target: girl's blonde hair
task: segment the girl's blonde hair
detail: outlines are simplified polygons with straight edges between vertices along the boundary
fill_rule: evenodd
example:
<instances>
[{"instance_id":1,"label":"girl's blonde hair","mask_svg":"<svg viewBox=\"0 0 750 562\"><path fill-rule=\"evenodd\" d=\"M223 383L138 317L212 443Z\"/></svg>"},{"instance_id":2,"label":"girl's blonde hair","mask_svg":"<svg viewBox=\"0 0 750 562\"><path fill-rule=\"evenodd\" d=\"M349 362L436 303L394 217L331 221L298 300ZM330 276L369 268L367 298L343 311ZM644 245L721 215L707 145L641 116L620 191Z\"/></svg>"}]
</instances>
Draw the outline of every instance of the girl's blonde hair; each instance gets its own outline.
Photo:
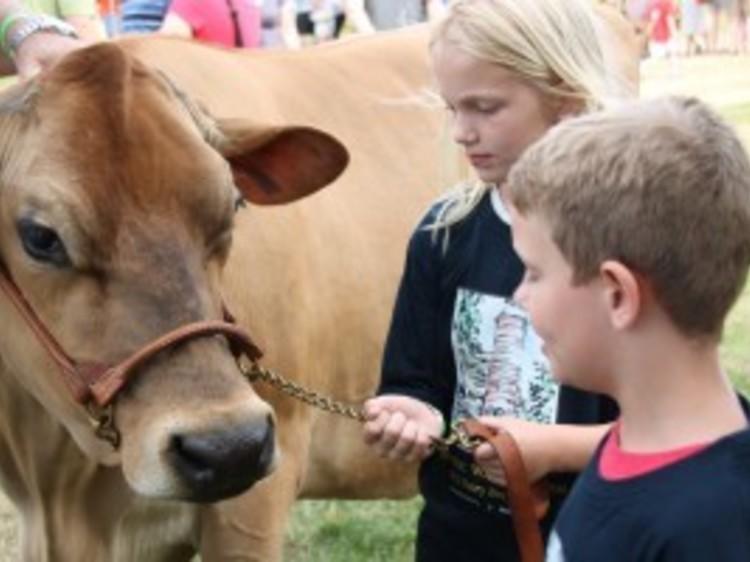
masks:
<instances>
[{"instance_id":1,"label":"girl's blonde hair","mask_svg":"<svg viewBox=\"0 0 750 562\"><path fill-rule=\"evenodd\" d=\"M583 111L592 111L603 107L608 99L625 90L614 72L608 72L605 51L605 38L599 27L603 25L595 13L590 0L454 0L445 17L434 26L430 44L432 48L437 43L451 45L478 59L498 65L515 73L522 79L550 98L577 102ZM435 230L455 224L467 216L492 186L477 180L460 183L441 198L443 202L434 222L429 228Z\"/></svg>"}]
</instances>

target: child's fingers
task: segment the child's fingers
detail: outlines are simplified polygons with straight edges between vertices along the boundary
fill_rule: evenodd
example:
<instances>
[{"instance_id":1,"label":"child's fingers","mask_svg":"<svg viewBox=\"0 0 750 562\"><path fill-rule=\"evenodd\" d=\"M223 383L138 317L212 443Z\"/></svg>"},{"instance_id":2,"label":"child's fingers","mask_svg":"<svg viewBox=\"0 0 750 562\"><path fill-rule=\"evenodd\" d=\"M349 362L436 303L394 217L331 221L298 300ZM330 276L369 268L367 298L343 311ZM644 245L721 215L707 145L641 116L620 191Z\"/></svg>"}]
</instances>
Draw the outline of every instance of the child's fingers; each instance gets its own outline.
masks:
<instances>
[{"instance_id":1,"label":"child's fingers","mask_svg":"<svg viewBox=\"0 0 750 562\"><path fill-rule=\"evenodd\" d=\"M389 418L383 429L381 437L376 444L377 451L382 456L387 456L394 447L398 441L406 421L406 417L400 412L393 412L389 417Z\"/></svg>"},{"instance_id":2,"label":"child's fingers","mask_svg":"<svg viewBox=\"0 0 750 562\"><path fill-rule=\"evenodd\" d=\"M382 397L369 398L371 399L366 400L363 406L363 413L367 421L368 420L374 420L384 411L384 407Z\"/></svg>"},{"instance_id":3,"label":"child's fingers","mask_svg":"<svg viewBox=\"0 0 750 562\"><path fill-rule=\"evenodd\" d=\"M501 461L494 448L487 443L482 443L476 449L474 453L474 459L479 465L487 479L502 486L506 485L506 478L504 469Z\"/></svg>"},{"instance_id":4,"label":"child's fingers","mask_svg":"<svg viewBox=\"0 0 750 562\"><path fill-rule=\"evenodd\" d=\"M480 463L480 466L486 479L500 486L507 486L506 476L501 464L497 463Z\"/></svg>"},{"instance_id":5,"label":"child's fingers","mask_svg":"<svg viewBox=\"0 0 750 562\"><path fill-rule=\"evenodd\" d=\"M412 455L417 439L417 425L412 421L406 421L396 442L388 454L388 457L395 460L405 460Z\"/></svg>"},{"instance_id":6,"label":"child's fingers","mask_svg":"<svg viewBox=\"0 0 750 562\"><path fill-rule=\"evenodd\" d=\"M483 442L475 449L474 453L474 457L477 462L488 461L495 459L499 459L496 451L489 443Z\"/></svg>"},{"instance_id":7,"label":"child's fingers","mask_svg":"<svg viewBox=\"0 0 750 562\"><path fill-rule=\"evenodd\" d=\"M424 459L432 453L434 448L432 439L429 433L422 428L418 428L415 442L410 454L405 460L411 462Z\"/></svg>"},{"instance_id":8,"label":"child's fingers","mask_svg":"<svg viewBox=\"0 0 750 562\"><path fill-rule=\"evenodd\" d=\"M381 438L385 427L390 419L391 413L385 410L381 410L376 416L365 423L364 428L364 440L367 445L372 445L378 442Z\"/></svg>"}]
</instances>

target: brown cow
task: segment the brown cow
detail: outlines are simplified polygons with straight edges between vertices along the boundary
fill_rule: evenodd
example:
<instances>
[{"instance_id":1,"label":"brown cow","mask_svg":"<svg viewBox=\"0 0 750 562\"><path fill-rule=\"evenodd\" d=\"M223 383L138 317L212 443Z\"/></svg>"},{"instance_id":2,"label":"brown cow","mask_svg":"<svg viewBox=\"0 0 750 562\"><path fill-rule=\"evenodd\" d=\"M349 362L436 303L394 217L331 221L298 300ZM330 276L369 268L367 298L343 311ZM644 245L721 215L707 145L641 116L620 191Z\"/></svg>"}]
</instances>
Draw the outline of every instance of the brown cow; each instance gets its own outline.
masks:
<instances>
[{"instance_id":1,"label":"brown cow","mask_svg":"<svg viewBox=\"0 0 750 562\"><path fill-rule=\"evenodd\" d=\"M70 360L83 365L119 362L161 335L190 322L221 319L224 302L266 352L265 363L302 382L349 397L372 393L380 345L398 272L403 238L441 182L423 171L439 142L439 113L403 101L426 83L422 37L382 41L383 49L354 54L370 72L356 88L351 82L350 48L321 49L319 56L244 57L183 42L163 41L124 43L125 49L156 58L150 50L189 64L193 79L173 68L176 81L197 85L190 92L201 97L201 80L217 89L207 71L223 73L222 91L237 97L220 105L217 96L203 99L221 116L264 115L263 120L213 122L159 74L150 70L117 45L100 45L72 54L36 82L7 91L0 101L0 200L2 265ZM278 557L284 520L304 477L313 417L306 407L270 394L278 422L241 376L224 339L212 337L190 340L150 358L116 397L115 420L123 441L117 452L95 438L84 408L73 399L91 397L65 377L19 313L8 293L0 296L0 313L8 322L0 343L0 468L6 491L22 514L21 558L30 561L188 560L197 548L206 560L222 560L240 548L244 559L271 560ZM383 478L384 463L373 462L367 471L343 471L338 487L316 485L316 493L335 494L365 482L364 495L413 493L413 476ZM330 183L346 166L346 151L333 138L308 126L321 119L359 152L348 183L311 197L306 205L266 208L254 205L235 214L239 191L253 204L287 203ZM276 472L239 499L202 507L190 502L222 500L247 488L272 468L275 426L284 461ZM371 125L356 143L343 125L354 114ZM304 90L278 81L279 72L315 77ZM337 92L337 98L320 113L324 92ZM405 124L411 133L394 142L392 133ZM405 156L399 143L423 145ZM340 459L332 455L325 464L335 469ZM273 108L300 107L296 115ZM243 512L241 525L227 520ZM304 122L306 129L281 125ZM240 74L238 64L253 70Z\"/></svg>"},{"instance_id":2,"label":"brown cow","mask_svg":"<svg viewBox=\"0 0 750 562\"><path fill-rule=\"evenodd\" d=\"M372 393L378 377L379 358L408 233L438 189L452 179L443 145L441 116L419 95L428 82L425 33L412 31L328 45L300 53L236 53L168 39L140 39L75 52L39 81L6 93L0 101L0 248L3 263L43 322L71 357L86 362L117 362L160 335L186 323L221 318L223 302L264 351L264 364L301 383L356 403ZM22 516L21 559L31 561L179 561L200 552L204 560L278 560L286 517L295 497L398 497L414 493L414 470L377 461L363 448L356 423L312 410L261 385L254 390L243 380L223 338L194 339L159 354L143 365L116 399L115 420L123 439L118 453L94 439L84 410L75 402L50 358L5 296L0 296L0 314L8 320L0 344L0 477ZM331 187L291 205L265 206L293 201L331 182L345 165L345 151L333 138L312 127L323 129L345 144L352 158L348 171ZM282 459L274 473L235 498L208 504L190 503L227 498L259 480L272 468L272 427ZM233 215L237 194L232 181L252 204ZM199 99L219 120L215 123L189 99ZM165 72L171 79L147 69L137 58ZM184 97L172 83L190 92Z\"/></svg>"}]
</instances>

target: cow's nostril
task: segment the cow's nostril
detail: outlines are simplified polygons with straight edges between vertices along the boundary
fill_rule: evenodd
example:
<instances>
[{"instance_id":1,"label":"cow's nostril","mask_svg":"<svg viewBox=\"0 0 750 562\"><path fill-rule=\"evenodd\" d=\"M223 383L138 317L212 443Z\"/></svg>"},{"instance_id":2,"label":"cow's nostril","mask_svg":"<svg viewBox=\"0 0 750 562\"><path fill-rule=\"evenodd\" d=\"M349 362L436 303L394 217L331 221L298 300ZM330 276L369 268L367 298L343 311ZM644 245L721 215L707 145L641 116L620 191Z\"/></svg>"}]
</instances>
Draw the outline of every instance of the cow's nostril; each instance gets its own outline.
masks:
<instances>
[{"instance_id":1,"label":"cow's nostril","mask_svg":"<svg viewBox=\"0 0 750 562\"><path fill-rule=\"evenodd\" d=\"M274 430L273 425L269 419L268 423L243 425L218 431L175 434L171 439L169 452L173 466L189 491L188 500L200 502L212 502L236 495L242 492L268 473L273 458L274 448Z\"/></svg>"}]
</instances>

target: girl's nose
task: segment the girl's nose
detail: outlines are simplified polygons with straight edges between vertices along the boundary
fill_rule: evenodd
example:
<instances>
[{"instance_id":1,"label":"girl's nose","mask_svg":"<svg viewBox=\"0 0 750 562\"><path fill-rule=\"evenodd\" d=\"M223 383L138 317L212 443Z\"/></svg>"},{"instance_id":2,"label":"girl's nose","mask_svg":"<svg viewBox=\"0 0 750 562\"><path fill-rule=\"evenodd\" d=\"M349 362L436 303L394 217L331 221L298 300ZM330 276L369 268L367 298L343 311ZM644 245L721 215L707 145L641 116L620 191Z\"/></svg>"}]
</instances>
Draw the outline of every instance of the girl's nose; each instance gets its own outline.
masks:
<instances>
[{"instance_id":1,"label":"girl's nose","mask_svg":"<svg viewBox=\"0 0 750 562\"><path fill-rule=\"evenodd\" d=\"M478 141L478 135L475 129L468 120L457 115L455 118L453 125L453 137L455 142L460 145L465 146L473 144Z\"/></svg>"}]
</instances>

